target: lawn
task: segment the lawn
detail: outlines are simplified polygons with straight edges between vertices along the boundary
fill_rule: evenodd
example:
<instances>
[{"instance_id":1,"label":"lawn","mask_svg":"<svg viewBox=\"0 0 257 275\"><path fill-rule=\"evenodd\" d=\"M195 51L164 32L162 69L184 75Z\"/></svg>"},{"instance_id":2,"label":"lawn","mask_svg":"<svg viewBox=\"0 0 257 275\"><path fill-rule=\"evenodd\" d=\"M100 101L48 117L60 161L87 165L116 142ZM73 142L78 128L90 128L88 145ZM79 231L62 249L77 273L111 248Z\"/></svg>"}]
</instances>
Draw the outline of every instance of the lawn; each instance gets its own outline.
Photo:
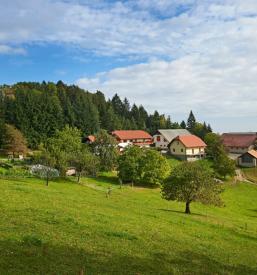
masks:
<instances>
[{"instance_id":1,"label":"lawn","mask_svg":"<svg viewBox=\"0 0 257 275\"><path fill-rule=\"evenodd\" d=\"M216 208L192 203L192 215L183 214L184 203L168 202L160 198L160 190L154 189L124 187L120 190L117 180L114 175L106 174L97 179L89 179L83 178L81 186L74 181L61 181L51 182L47 188L43 181L31 178L25 179L0 179L0 205L2 210L0 214L0 274L78 274L82 270L87 274L231 274L257 274L257 186L245 183L234 185L227 185L223 197L226 204L225 208ZM107 199L106 194L107 186L112 188L111 196Z\"/></svg>"},{"instance_id":2,"label":"lawn","mask_svg":"<svg viewBox=\"0 0 257 275\"><path fill-rule=\"evenodd\" d=\"M246 178L250 181L257 183L257 168L245 168L244 167L243 172Z\"/></svg>"}]
</instances>

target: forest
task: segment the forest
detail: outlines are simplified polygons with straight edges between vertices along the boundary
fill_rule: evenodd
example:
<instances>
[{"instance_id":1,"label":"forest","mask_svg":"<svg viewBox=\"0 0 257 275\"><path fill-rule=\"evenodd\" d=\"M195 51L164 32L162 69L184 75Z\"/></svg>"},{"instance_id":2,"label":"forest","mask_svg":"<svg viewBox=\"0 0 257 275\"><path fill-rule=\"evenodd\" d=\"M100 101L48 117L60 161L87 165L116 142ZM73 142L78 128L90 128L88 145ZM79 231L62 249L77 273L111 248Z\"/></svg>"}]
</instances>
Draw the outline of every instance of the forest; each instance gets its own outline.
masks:
<instances>
[{"instance_id":1,"label":"forest","mask_svg":"<svg viewBox=\"0 0 257 275\"><path fill-rule=\"evenodd\" d=\"M11 85L0 85L0 144L1 146L4 130L4 124L12 125L22 132L26 139L29 147L33 149L36 148L48 138L54 135L57 130L62 130L67 125L71 127L75 127L82 131L83 135L96 134L100 129L104 129L109 132L113 130L122 129L141 129L153 134L159 129L186 128L195 134L203 138L207 133L212 131L211 126L204 123L197 122L191 110L187 123L183 121L180 123L172 121L170 117L156 111L152 114L149 114L142 105L131 104L127 98L122 99L116 94L110 99L106 99L104 94L100 90L93 94L74 85L67 85L60 81L56 83L42 81L42 83L34 82L22 82Z\"/></svg>"}]
</instances>

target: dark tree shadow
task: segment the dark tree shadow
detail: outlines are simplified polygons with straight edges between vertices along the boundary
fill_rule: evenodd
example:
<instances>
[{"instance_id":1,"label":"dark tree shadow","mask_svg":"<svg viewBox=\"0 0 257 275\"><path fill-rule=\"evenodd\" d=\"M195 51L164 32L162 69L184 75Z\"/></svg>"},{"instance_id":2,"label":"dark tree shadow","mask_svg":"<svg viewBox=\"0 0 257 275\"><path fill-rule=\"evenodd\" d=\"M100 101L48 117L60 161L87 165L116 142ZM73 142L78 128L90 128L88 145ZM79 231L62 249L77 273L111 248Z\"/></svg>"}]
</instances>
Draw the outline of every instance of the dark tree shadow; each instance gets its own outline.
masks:
<instances>
[{"instance_id":1,"label":"dark tree shadow","mask_svg":"<svg viewBox=\"0 0 257 275\"><path fill-rule=\"evenodd\" d=\"M174 210L170 209L158 209L156 210L167 212L171 212L185 215L186 216L198 216L205 217L207 216L202 214L196 213L186 214L185 211Z\"/></svg>"},{"instance_id":2,"label":"dark tree shadow","mask_svg":"<svg viewBox=\"0 0 257 275\"><path fill-rule=\"evenodd\" d=\"M147 274L224 274L257 274L257 268L253 268L243 265L233 265L231 259L227 258L225 264L221 263L206 255L197 253L190 251L182 251L176 254L172 257L164 253L155 253L152 251L144 257L116 254L103 248L94 252L89 248L70 247L60 245L58 246L42 242L36 239L30 239L20 240L12 240L0 241L0 274L21 274L25 275L30 274L61 274L80 274L81 269L86 274L94 275L95 274L122 274L126 275Z\"/></svg>"}]
</instances>

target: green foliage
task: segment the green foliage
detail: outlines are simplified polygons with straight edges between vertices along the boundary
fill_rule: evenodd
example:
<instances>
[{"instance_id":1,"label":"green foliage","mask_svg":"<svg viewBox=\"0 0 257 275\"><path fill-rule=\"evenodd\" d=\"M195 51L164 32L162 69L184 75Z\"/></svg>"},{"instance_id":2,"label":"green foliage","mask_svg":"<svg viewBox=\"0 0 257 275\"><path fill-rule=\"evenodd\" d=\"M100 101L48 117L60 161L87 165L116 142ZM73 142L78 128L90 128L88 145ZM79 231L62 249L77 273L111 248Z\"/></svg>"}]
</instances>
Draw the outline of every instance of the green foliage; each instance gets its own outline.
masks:
<instances>
[{"instance_id":1,"label":"green foliage","mask_svg":"<svg viewBox=\"0 0 257 275\"><path fill-rule=\"evenodd\" d=\"M197 162L184 162L174 168L171 175L169 179L164 182L162 186L162 197L167 200L175 200L179 201L186 202L186 206L185 213L190 213L190 203L198 201L204 204L212 204L218 206L223 205L219 195L223 190L220 184L216 182L211 171L208 167Z\"/></svg>"},{"instance_id":2,"label":"green foliage","mask_svg":"<svg viewBox=\"0 0 257 275\"><path fill-rule=\"evenodd\" d=\"M0 90L0 149L3 143L3 139L5 132L5 128L4 111L4 101L3 94Z\"/></svg>"},{"instance_id":3,"label":"green foliage","mask_svg":"<svg viewBox=\"0 0 257 275\"><path fill-rule=\"evenodd\" d=\"M119 157L118 174L119 178L124 182L128 182L145 185L152 186L160 185L165 178L169 175L171 168L166 158L161 155L158 151L152 150L143 149L133 146L125 150L123 154Z\"/></svg>"},{"instance_id":4,"label":"green foliage","mask_svg":"<svg viewBox=\"0 0 257 275\"><path fill-rule=\"evenodd\" d=\"M100 130L96 136L96 140L93 144L93 148L95 153L99 158L100 162L100 169L103 171L112 171L117 164L118 152L116 139L114 138L110 135L104 130Z\"/></svg>"},{"instance_id":5,"label":"green foliage","mask_svg":"<svg viewBox=\"0 0 257 275\"><path fill-rule=\"evenodd\" d=\"M127 148L126 148L121 156L119 157L118 162L118 175L120 179L124 182L127 182L136 183L139 177L139 162L141 157L143 156L144 152L142 149L136 146L132 146Z\"/></svg>"},{"instance_id":6,"label":"green foliage","mask_svg":"<svg viewBox=\"0 0 257 275\"><path fill-rule=\"evenodd\" d=\"M163 180L167 178L169 174L171 169L169 164L166 158L161 155L158 151L152 150L145 150L144 154L143 155L139 160L139 166L138 170L139 176L139 182L144 184L151 185L160 185L163 181Z\"/></svg>"},{"instance_id":7,"label":"green foliage","mask_svg":"<svg viewBox=\"0 0 257 275\"><path fill-rule=\"evenodd\" d=\"M195 127L196 121L195 117L191 109L189 116L187 120L187 128L192 134L193 132Z\"/></svg>"},{"instance_id":8,"label":"green foliage","mask_svg":"<svg viewBox=\"0 0 257 275\"><path fill-rule=\"evenodd\" d=\"M222 144L221 139L219 135L214 133L209 133L205 136L204 140L207 145L206 152L207 156L211 159L215 161L216 160L217 160L220 155L225 154L225 150Z\"/></svg>"},{"instance_id":9,"label":"green foliage","mask_svg":"<svg viewBox=\"0 0 257 275\"><path fill-rule=\"evenodd\" d=\"M82 146L81 150L75 153L70 159L70 164L74 167L75 167L78 179L78 182L80 182L80 179L81 175L85 175L83 176L89 175L96 176L97 173L99 169L99 161L98 157L93 154L86 146Z\"/></svg>"},{"instance_id":10,"label":"green foliage","mask_svg":"<svg viewBox=\"0 0 257 275\"><path fill-rule=\"evenodd\" d=\"M60 172L61 176L65 176L66 170L69 164L69 161L72 156L77 153L81 150L82 143L81 142L81 131L76 128L68 127L70 126L65 126L65 128L61 131L58 130L54 136L48 139L46 146L47 151L48 151L51 156L55 161L55 165L56 167Z\"/></svg>"},{"instance_id":11,"label":"green foliage","mask_svg":"<svg viewBox=\"0 0 257 275\"><path fill-rule=\"evenodd\" d=\"M215 161L213 167L216 173L222 177L224 178L227 176L234 176L235 174L235 161L231 159L224 153L222 154L220 154Z\"/></svg>"}]
</instances>

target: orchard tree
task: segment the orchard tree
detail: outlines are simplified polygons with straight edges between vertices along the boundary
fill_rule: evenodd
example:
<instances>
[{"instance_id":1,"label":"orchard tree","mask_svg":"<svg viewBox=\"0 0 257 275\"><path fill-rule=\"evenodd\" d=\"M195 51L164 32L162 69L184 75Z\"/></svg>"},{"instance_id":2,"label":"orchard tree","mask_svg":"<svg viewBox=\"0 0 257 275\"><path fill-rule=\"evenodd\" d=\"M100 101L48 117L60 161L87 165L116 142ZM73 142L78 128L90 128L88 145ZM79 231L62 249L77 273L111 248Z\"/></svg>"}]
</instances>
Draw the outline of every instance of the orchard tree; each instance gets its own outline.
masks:
<instances>
[{"instance_id":1,"label":"orchard tree","mask_svg":"<svg viewBox=\"0 0 257 275\"><path fill-rule=\"evenodd\" d=\"M140 148L136 146L128 146L118 160L118 175L119 179L123 182L129 182L133 185L138 180L139 174L139 161L143 154L143 150Z\"/></svg>"},{"instance_id":2,"label":"orchard tree","mask_svg":"<svg viewBox=\"0 0 257 275\"><path fill-rule=\"evenodd\" d=\"M110 135L104 130L100 130L96 136L96 140L93 144L94 151L97 156L99 157L100 163L100 169L104 171L109 171L113 170L117 163L118 154L117 145L116 139Z\"/></svg>"},{"instance_id":3,"label":"orchard tree","mask_svg":"<svg viewBox=\"0 0 257 275\"><path fill-rule=\"evenodd\" d=\"M80 181L81 175L91 175L95 176L98 170L99 166L99 161L98 157L93 154L89 149L84 146L83 146L80 151L75 153L71 158L70 163L76 169L77 179L78 184Z\"/></svg>"},{"instance_id":4,"label":"orchard tree","mask_svg":"<svg viewBox=\"0 0 257 275\"><path fill-rule=\"evenodd\" d=\"M224 153L223 153L218 156L213 165L213 167L216 173L221 176L221 177L225 179L227 175L228 176L234 176L235 174L235 161L231 159Z\"/></svg>"},{"instance_id":5,"label":"orchard tree","mask_svg":"<svg viewBox=\"0 0 257 275\"><path fill-rule=\"evenodd\" d=\"M184 162L174 168L170 177L163 183L162 188L162 197L167 200L186 202L185 213L190 214L190 204L193 202L200 202L204 204L212 204L217 206L221 206L222 202L220 196L223 189L220 183L217 183L214 178L211 171L205 166L203 166L197 162Z\"/></svg>"},{"instance_id":6,"label":"orchard tree","mask_svg":"<svg viewBox=\"0 0 257 275\"><path fill-rule=\"evenodd\" d=\"M52 157L56 160L56 165L55 163L56 168L60 171L61 176L65 176L66 172L71 156L80 151L82 146L81 137L82 136L80 130L67 126L61 131L58 130L54 136L48 139L46 146L47 151L49 152Z\"/></svg>"},{"instance_id":7,"label":"orchard tree","mask_svg":"<svg viewBox=\"0 0 257 275\"><path fill-rule=\"evenodd\" d=\"M153 150L148 150L146 149L143 154L141 158L140 156L138 167L138 172L139 182L145 184L154 186L155 185L159 185L169 176L170 172L170 166L166 158L161 155L159 151Z\"/></svg>"},{"instance_id":8,"label":"orchard tree","mask_svg":"<svg viewBox=\"0 0 257 275\"><path fill-rule=\"evenodd\" d=\"M5 127L5 132L3 138L3 148L7 153L11 153L14 157L15 154L23 153L21 154L26 154L27 150L27 144L26 140L21 132L13 126L8 124L7 124L3 127Z\"/></svg>"},{"instance_id":9,"label":"orchard tree","mask_svg":"<svg viewBox=\"0 0 257 275\"><path fill-rule=\"evenodd\" d=\"M49 184L49 180L59 177L59 172L58 170L54 168L56 163L56 159L52 156L51 155L44 147L40 146L40 154L39 152L36 156L35 154L34 161L35 165L33 165L31 169L31 173L36 176L37 176L46 180L46 186L50 185Z\"/></svg>"}]
</instances>

